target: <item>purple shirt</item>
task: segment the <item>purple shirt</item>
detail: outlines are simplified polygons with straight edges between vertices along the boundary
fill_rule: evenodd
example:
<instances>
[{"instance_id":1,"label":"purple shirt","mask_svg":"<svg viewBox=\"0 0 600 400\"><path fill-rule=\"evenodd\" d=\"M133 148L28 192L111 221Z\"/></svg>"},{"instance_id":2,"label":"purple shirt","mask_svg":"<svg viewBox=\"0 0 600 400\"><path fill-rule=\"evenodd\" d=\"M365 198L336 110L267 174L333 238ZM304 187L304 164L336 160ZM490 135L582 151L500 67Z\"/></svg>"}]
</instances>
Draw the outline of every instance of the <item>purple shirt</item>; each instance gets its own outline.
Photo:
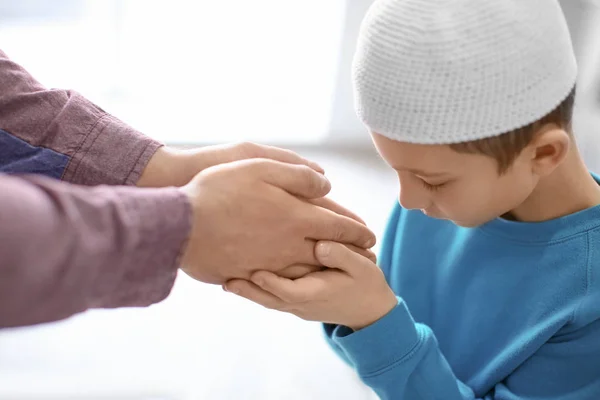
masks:
<instances>
[{"instance_id":1,"label":"purple shirt","mask_svg":"<svg viewBox=\"0 0 600 400\"><path fill-rule=\"evenodd\" d=\"M191 209L186 197L175 188L153 189L130 188L116 185L135 185L151 156L162 145L146 137L72 91L46 89L0 50L0 328L33 324L61 319L90 308L104 308L128 306L146 306L164 299L171 290L176 275L178 259L191 227Z\"/></svg>"}]
</instances>

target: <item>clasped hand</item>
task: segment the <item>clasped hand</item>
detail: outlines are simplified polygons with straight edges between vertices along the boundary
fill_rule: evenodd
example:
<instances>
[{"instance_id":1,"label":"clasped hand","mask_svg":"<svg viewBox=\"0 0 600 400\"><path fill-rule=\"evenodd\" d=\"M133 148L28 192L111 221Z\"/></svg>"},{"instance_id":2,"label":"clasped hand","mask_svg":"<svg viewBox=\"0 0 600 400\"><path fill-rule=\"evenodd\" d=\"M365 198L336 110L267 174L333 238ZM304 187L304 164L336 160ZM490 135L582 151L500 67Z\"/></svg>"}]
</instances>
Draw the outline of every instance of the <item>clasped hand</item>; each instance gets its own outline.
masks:
<instances>
[{"instance_id":1,"label":"clasped hand","mask_svg":"<svg viewBox=\"0 0 600 400\"><path fill-rule=\"evenodd\" d=\"M224 286L225 290L236 294L268 308L293 314L303 319L347 326L355 331L372 324L386 315L397 305L397 298L387 283L382 271L375 263L374 257L366 257L339 243L320 240L315 247L315 255L318 261L326 267L297 279L289 279L267 271L259 271L254 273L249 280L236 279L228 281Z\"/></svg>"},{"instance_id":2,"label":"clasped hand","mask_svg":"<svg viewBox=\"0 0 600 400\"><path fill-rule=\"evenodd\" d=\"M139 181L138 186L182 186L181 191L188 196L193 212L193 221L190 236L181 260L181 267L187 274L200 281L226 285L227 289L266 307L292 313L304 319L341 324L356 330L371 324L389 312L396 304L396 298L376 264L374 254L367 249L374 245L376 238L359 217L324 196L330 191L330 185L319 166L288 150L266 146L244 143L184 151L162 148L153 156Z\"/></svg>"}]
</instances>

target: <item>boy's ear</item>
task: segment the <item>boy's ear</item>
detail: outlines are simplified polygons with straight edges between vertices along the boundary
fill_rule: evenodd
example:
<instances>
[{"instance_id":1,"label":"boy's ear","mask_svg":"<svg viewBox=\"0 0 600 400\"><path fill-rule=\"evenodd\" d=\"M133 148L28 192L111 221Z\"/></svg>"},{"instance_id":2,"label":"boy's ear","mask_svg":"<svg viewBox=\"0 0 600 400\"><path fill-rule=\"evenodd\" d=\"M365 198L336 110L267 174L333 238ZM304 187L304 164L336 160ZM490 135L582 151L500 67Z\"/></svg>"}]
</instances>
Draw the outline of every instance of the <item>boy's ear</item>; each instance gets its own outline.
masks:
<instances>
[{"instance_id":1,"label":"boy's ear","mask_svg":"<svg viewBox=\"0 0 600 400\"><path fill-rule=\"evenodd\" d=\"M565 159L572 144L572 137L563 129L555 124L549 124L540 128L529 145L528 152L531 160L532 172L539 176L545 176L551 173Z\"/></svg>"}]
</instances>

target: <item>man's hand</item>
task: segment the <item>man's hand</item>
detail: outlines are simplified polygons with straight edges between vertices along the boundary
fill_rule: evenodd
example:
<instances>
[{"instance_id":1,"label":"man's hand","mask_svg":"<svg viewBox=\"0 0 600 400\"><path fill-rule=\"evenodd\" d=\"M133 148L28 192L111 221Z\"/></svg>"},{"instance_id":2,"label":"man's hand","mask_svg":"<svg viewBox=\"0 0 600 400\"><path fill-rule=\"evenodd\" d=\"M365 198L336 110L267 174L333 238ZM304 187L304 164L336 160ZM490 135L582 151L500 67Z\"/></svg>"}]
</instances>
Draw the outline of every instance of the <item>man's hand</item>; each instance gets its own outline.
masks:
<instances>
[{"instance_id":1,"label":"man's hand","mask_svg":"<svg viewBox=\"0 0 600 400\"><path fill-rule=\"evenodd\" d=\"M322 198L307 200L312 204L322 207L344 216L351 218L364 225L367 225L360 217L351 211L343 207L329 198L324 197ZM292 265L279 272L278 275L289 279L296 279L304 276L310 273L322 270L324 266L306 265ZM359 254L370 259L374 262L378 261L375 254L370 250L350 245L346 245L346 246Z\"/></svg>"},{"instance_id":2,"label":"man's hand","mask_svg":"<svg viewBox=\"0 0 600 400\"><path fill-rule=\"evenodd\" d=\"M213 166L230 162L249 159L262 158L293 164L306 165L318 172L323 173L323 169L317 164L300 156L292 151L275 147L249 143L240 143L211 146L189 150L178 150L164 146L158 149L148 163L137 183L138 187L153 187L182 186L188 183L200 172Z\"/></svg>"},{"instance_id":3,"label":"man's hand","mask_svg":"<svg viewBox=\"0 0 600 400\"><path fill-rule=\"evenodd\" d=\"M324 176L308 166L291 164L262 159L233 162L209 168L199 174L181 190L189 196L194 214L193 229L182 260L182 269L194 278L209 283L223 284L227 280L233 278L249 279L252 273L259 270L279 272L292 265L319 266L323 265L315 258L314 247L317 240L329 240L349 244L363 249L372 247L375 243L375 236L365 225L354 218L338 214L342 209L329 200L320 199L330 191L330 184ZM334 211L321 207L328 204Z\"/></svg>"},{"instance_id":4,"label":"man's hand","mask_svg":"<svg viewBox=\"0 0 600 400\"><path fill-rule=\"evenodd\" d=\"M372 324L386 315L397 305L396 296L388 285L381 270L370 260L341 244L329 242L318 242L315 251L318 261L330 269L309 274L304 277L294 280L284 278L267 271L260 271L253 274L250 281L236 279L228 282L224 288L230 291L268 308L291 313L303 319L347 326L356 331Z\"/></svg>"}]
</instances>

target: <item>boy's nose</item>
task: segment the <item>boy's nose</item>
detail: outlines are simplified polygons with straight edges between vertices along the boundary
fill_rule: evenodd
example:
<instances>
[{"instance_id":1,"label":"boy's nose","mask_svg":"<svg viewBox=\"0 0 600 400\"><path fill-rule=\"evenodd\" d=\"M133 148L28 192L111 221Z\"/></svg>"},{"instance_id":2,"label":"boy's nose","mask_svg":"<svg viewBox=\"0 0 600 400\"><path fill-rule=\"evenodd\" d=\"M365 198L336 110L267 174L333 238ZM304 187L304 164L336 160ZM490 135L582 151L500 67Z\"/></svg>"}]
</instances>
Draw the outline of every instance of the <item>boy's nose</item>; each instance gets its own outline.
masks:
<instances>
[{"instance_id":1,"label":"boy's nose","mask_svg":"<svg viewBox=\"0 0 600 400\"><path fill-rule=\"evenodd\" d=\"M413 198L409 196L404 195L401 189L399 197L399 202L401 206L405 209L414 210L420 210L427 209L429 205L428 203L421 201L416 200Z\"/></svg>"},{"instance_id":2,"label":"boy's nose","mask_svg":"<svg viewBox=\"0 0 600 400\"><path fill-rule=\"evenodd\" d=\"M431 202L429 197L425 189L421 186L417 184L413 184L406 182L400 183L400 187L398 199L400 204L404 209L408 209L412 210L419 209L417 210L427 209L431 206Z\"/></svg>"}]
</instances>

